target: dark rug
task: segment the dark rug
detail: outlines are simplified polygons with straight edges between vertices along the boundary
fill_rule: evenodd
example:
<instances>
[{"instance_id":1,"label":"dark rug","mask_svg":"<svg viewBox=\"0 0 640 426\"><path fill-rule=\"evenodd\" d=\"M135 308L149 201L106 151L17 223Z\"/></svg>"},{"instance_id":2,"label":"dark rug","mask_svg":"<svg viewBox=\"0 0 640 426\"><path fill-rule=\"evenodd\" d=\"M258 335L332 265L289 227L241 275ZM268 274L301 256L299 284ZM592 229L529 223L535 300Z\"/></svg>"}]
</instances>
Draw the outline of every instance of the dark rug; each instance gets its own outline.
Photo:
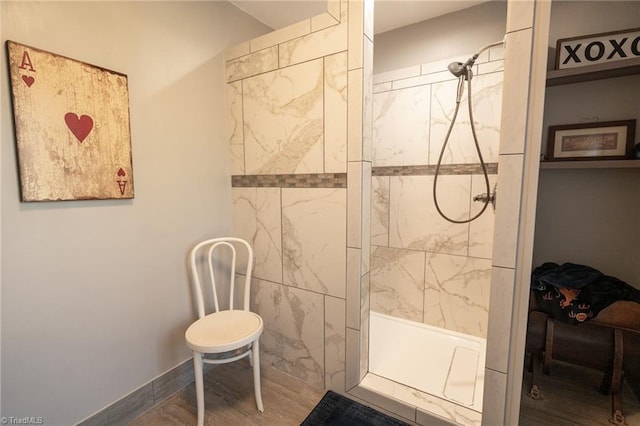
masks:
<instances>
[{"instance_id":1,"label":"dark rug","mask_svg":"<svg viewBox=\"0 0 640 426\"><path fill-rule=\"evenodd\" d=\"M408 426L408 424L386 415L336 393L332 391L328 391L317 405L302 423L301 426L337 425L352 426Z\"/></svg>"}]
</instances>

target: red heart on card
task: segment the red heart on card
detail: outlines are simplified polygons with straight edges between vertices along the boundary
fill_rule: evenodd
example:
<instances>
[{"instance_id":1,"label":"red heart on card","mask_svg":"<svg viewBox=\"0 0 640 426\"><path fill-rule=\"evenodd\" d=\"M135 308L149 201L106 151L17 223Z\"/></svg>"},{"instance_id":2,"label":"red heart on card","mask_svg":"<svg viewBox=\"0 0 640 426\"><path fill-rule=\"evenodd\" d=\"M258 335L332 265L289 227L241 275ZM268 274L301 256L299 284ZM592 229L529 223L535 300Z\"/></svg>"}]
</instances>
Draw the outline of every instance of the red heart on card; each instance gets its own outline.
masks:
<instances>
[{"instance_id":1,"label":"red heart on card","mask_svg":"<svg viewBox=\"0 0 640 426\"><path fill-rule=\"evenodd\" d=\"M31 76L23 75L22 78L25 83L28 87L32 87L30 86L35 82L35 78Z\"/></svg>"},{"instance_id":2,"label":"red heart on card","mask_svg":"<svg viewBox=\"0 0 640 426\"><path fill-rule=\"evenodd\" d=\"M125 171L121 168L120 168L117 173L118 176L122 177L126 175Z\"/></svg>"},{"instance_id":3,"label":"red heart on card","mask_svg":"<svg viewBox=\"0 0 640 426\"><path fill-rule=\"evenodd\" d=\"M93 127L93 120L90 116L84 115L78 117L76 113L68 112L64 118L66 123L68 127L80 142L83 142L84 140L91 131Z\"/></svg>"}]
</instances>

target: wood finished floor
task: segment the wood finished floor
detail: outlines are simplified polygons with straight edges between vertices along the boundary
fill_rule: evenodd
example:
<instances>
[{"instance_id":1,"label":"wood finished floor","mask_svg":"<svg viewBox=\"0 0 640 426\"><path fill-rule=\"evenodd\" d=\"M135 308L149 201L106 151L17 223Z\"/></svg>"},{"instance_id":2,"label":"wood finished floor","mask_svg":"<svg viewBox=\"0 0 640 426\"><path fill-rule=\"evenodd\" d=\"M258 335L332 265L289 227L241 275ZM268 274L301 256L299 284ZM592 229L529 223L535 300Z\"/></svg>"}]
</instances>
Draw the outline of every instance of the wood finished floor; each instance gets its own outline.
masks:
<instances>
[{"instance_id":1,"label":"wood finished floor","mask_svg":"<svg viewBox=\"0 0 640 426\"><path fill-rule=\"evenodd\" d=\"M273 425L278 426L299 425L320 400L326 391L306 385L299 380L272 368L262 368L262 390L265 413L258 413L253 394L251 370L247 363L238 362L219 366L205 376L205 388L206 424L223 426L248 425ZM526 396L531 376L525 372L519 426L611 426L611 398L596 391L603 375L596 371L554 361L549 377L541 374L538 383L544 399L536 401ZM130 426L180 426L196 424L195 387L191 384L131 422ZM640 426L640 403L626 385L622 403L628 426Z\"/></svg>"},{"instance_id":2,"label":"wood finished floor","mask_svg":"<svg viewBox=\"0 0 640 426\"><path fill-rule=\"evenodd\" d=\"M558 426L598 426L613 425L608 421L611 417L611 397L598 392L598 388L602 379L602 374L595 370L575 366L554 361L549 377L541 373L538 382L544 400L534 400L526 395L531 382L529 373L524 373L523 394L521 399L520 426L537 426L541 425ZM628 426L640 426L640 404L631 391L629 387L625 384L622 402L623 413Z\"/></svg>"},{"instance_id":3,"label":"wood finished floor","mask_svg":"<svg viewBox=\"0 0 640 426\"><path fill-rule=\"evenodd\" d=\"M218 426L257 425L298 426L302 422L324 395L326 391L306 385L299 380L272 368L263 367L261 376L263 404L265 409L264 413L259 413L256 408L253 390L252 371L247 362L241 361L218 366L205 375L205 424ZM148 426L173 425L178 426L195 425L197 420L195 388L192 383L160 404L129 423L132 426Z\"/></svg>"}]
</instances>

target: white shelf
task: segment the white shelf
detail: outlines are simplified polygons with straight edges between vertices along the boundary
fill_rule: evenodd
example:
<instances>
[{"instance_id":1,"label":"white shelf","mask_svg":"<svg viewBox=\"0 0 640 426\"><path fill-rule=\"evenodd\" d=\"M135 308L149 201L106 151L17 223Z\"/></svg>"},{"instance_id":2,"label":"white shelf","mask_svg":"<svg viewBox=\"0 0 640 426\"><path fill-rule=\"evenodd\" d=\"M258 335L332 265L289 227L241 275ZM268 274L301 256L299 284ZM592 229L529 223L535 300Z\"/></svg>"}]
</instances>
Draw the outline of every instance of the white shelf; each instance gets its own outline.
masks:
<instances>
[{"instance_id":1,"label":"white shelf","mask_svg":"<svg viewBox=\"0 0 640 426\"><path fill-rule=\"evenodd\" d=\"M595 160L573 161L548 161L540 163L540 169L621 169L640 168L640 159L636 160Z\"/></svg>"}]
</instances>

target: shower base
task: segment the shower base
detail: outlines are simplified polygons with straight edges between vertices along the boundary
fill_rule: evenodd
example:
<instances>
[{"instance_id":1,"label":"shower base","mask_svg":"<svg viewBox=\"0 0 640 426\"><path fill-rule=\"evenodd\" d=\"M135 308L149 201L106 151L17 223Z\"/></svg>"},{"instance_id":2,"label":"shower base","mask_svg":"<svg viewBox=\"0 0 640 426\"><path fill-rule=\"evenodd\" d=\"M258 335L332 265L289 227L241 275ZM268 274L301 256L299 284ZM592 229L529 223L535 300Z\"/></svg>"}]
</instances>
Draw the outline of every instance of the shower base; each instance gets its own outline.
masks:
<instances>
[{"instance_id":1,"label":"shower base","mask_svg":"<svg viewBox=\"0 0 640 426\"><path fill-rule=\"evenodd\" d=\"M369 372L360 385L414 406L420 411L441 417L459 424L468 425L479 425L481 421L486 343L485 339L393 317L372 311L370 320L369 363Z\"/></svg>"}]
</instances>

